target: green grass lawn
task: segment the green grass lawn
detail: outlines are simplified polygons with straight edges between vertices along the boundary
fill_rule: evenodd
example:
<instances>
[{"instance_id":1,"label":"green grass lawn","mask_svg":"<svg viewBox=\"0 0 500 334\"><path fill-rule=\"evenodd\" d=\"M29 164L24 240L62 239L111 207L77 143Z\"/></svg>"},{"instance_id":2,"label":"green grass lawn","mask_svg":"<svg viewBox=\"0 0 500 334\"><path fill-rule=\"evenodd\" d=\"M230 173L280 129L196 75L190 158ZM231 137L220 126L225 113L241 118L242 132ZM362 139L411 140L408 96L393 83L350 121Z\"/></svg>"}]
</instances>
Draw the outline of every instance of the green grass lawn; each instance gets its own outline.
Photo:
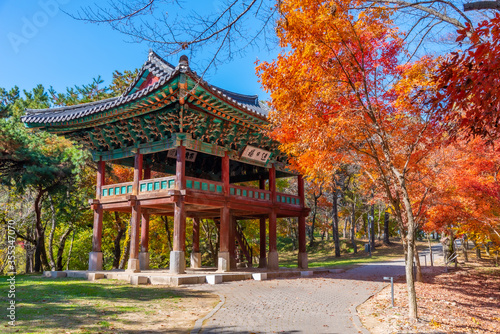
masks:
<instances>
[{"instance_id":1,"label":"green grass lawn","mask_svg":"<svg viewBox=\"0 0 500 334\"><path fill-rule=\"evenodd\" d=\"M198 292L196 294L188 291L169 287L145 286L133 286L117 280L100 280L96 282L70 278L52 279L31 275L16 276L16 327L9 326L5 316L0 333L139 333L145 330L168 330L173 333L178 332L186 332L203 313L208 313L219 300L217 296ZM3 311L9 304L7 277L3 276L0 280L0 289L5 292L0 297ZM182 319L178 324L176 319Z\"/></svg>"},{"instance_id":2,"label":"green grass lawn","mask_svg":"<svg viewBox=\"0 0 500 334\"><path fill-rule=\"evenodd\" d=\"M308 251L309 268L340 266L345 267L353 265L371 262L390 261L404 256L403 248L400 242L395 242L390 246L385 246L380 242L376 242L377 246L370 257L365 253L364 246L367 240L356 240L358 250L357 254L353 254L353 249L350 241L341 238L341 257L336 258L334 252L334 245L332 240L326 241L317 240L312 248L308 245L307 253ZM291 268L297 268L297 261L298 251L289 251L280 251L279 256L280 266Z\"/></svg>"}]
</instances>

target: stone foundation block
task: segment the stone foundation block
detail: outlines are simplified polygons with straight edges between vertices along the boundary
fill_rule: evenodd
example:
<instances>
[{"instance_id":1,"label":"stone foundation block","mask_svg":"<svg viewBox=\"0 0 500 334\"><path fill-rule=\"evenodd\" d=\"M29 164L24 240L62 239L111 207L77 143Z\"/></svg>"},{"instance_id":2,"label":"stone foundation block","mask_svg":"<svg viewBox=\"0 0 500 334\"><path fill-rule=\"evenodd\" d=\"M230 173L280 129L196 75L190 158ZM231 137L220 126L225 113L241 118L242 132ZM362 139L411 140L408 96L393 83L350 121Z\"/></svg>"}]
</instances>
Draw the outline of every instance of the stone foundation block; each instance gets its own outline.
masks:
<instances>
[{"instance_id":1,"label":"stone foundation block","mask_svg":"<svg viewBox=\"0 0 500 334\"><path fill-rule=\"evenodd\" d=\"M308 277L313 276L314 272L312 271L301 271L301 277Z\"/></svg>"},{"instance_id":2,"label":"stone foundation block","mask_svg":"<svg viewBox=\"0 0 500 334\"><path fill-rule=\"evenodd\" d=\"M101 273L89 273L87 277L88 280L90 281L94 281L98 279L104 279L105 277L105 275Z\"/></svg>"},{"instance_id":3,"label":"stone foundation block","mask_svg":"<svg viewBox=\"0 0 500 334\"><path fill-rule=\"evenodd\" d=\"M49 278L56 278L67 277L67 273L63 271L44 271L44 272L43 276Z\"/></svg>"},{"instance_id":4,"label":"stone foundation block","mask_svg":"<svg viewBox=\"0 0 500 334\"><path fill-rule=\"evenodd\" d=\"M184 274L185 272L185 256L184 251L171 251L170 254L170 273L173 274Z\"/></svg>"},{"instance_id":5,"label":"stone foundation block","mask_svg":"<svg viewBox=\"0 0 500 334\"><path fill-rule=\"evenodd\" d=\"M89 271L97 271L102 270L103 257L102 252L90 252L89 255Z\"/></svg>"},{"instance_id":6,"label":"stone foundation block","mask_svg":"<svg viewBox=\"0 0 500 334\"><path fill-rule=\"evenodd\" d=\"M302 252L298 254L298 268L301 269L307 269L308 267L308 258L307 253L303 252Z\"/></svg>"},{"instance_id":7,"label":"stone foundation block","mask_svg":"<svg viewBox=\"0 0 500 334\"><path fill-rule=\"evenodd\" d=\"M253 279L256 280L260 281L263 280L267 280L267 273L253 273L252 276Z\"/></svg>"},{"instance_id":8,"label":"stone foundation block","mask_svg":"<svg viewBox=\"0 0 500 334\"><path fill-rule=\"evenodd\" d=\"M151 268L149 267L150 257L149 252L140 252L139 255L139 266L140 270L148 270Z\"/></svg>"},{"instance_id":9,"label":"stone foundation block","mask_svg":"<svg viewBox=\"0 0 500 334\"><path fill-rule=\"evenodd\" d=\"M279 261L278 252L274 251L273 252L269 252L268 257L268 263L267 268L271 270L278 270L279 268Z\"/></svg>"},{"instance_id":10,"label":"stone foundation block","mask_svg":"<svg viewBox=\"0 0 500 334\"><path fill-rule=\"evenodd\" d=\"M206 282L213 285L215 284L219 284L223 282L223 278L222 275L207 275L206 278Z\"/></svg>"},{"instance_id":11,"label":"stone foundation block","mask_svg":"<svg viewBox=\"0 0 500 334\"><path fill-rule=\"evenodd\" d=\"M198 269L201 268L201 253L199 252L192 252L190 256L190 267L194 269Z\"/></svg>"},{"instance_id":12,"label":"stone foundation block","mask_svg":"<svg viewBox=\"0 0 500 334\"><path fill-rule=\"evenodd\" d=\"M139 259L137 258L130 258L128 261L128 265L126 271L127 272L131 272L133 273L140 272L140 266Z\"/></svg>"},{"instance_id":13,"label":"stone foundation block","mask_svg":"<svg viewBox=\"0 0 500 334\"><path fill-rule=\"evenodd\" d=\"M150 281L152 285L170 285L171 283L171 277L167 276L151 276L150 279Z\"/></svg>"},{"instance_id":14,"label":"stone foundation block","mask_svg":"<svg viewBox=\"0 0 500 334\"><path fill-rule=\"evenodd\" d=\"M221 272L227 272L231 270L230 264L231 266L230 253L228 252L219 252L218 255L218 271Z\"/></svg>"},{"instance_id":15,"label":"stone foundation block","mask_svg":"<svg viewBox=\"0 0 500 334\"><path fill-rule=\"evenodd\" d=\"M148 277L144 276L131 276L130 279L130 284L135 285L144 285L148 284Z\"/></svg>"}]
</instances>

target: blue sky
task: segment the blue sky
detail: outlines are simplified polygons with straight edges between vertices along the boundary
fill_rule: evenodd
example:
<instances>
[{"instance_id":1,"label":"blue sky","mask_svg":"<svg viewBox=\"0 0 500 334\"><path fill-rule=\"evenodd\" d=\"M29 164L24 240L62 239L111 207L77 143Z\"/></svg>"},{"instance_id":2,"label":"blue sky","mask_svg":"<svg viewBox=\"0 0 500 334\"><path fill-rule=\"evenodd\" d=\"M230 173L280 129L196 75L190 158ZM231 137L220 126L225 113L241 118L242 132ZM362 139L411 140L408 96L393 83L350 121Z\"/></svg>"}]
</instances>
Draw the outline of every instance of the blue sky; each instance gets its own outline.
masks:
<instances>
[{"instance_id":1,"label":"blue sky","mask_svg":"<svg viewBox=\"0 0 500 334\"><path fill-rule=\"evenodd\" d=\"M116 70L123 71L141 67L147 57L149 46L145 44L129 43L124 36L105 25L96 25L72 19L63 12L75 12L82 6L91 5L96 1L78 0L0 0L0 87L9 89L16 85L23 89L30 90L38 84L42 84L47 88L52 85L57 91L63 92L69 86L86 84L99 75L104 79L106 85L110 83L112 72ZM241 58L237 58L210 71L205 77L208 82L226 89L245 94L257 94L264 100L269 96L262 90L255 74L255 62L257 58L261 60L271 60L278 52L257 51L251 51ZM204 69L196 66L197 61L201 62L206 61L200 53L199 59L190 59L191 66L199 72ZM168 61L177 65L180 54L164 58ZM215 9L220 1L199 1Z\"/></svg>"}]
</instances>

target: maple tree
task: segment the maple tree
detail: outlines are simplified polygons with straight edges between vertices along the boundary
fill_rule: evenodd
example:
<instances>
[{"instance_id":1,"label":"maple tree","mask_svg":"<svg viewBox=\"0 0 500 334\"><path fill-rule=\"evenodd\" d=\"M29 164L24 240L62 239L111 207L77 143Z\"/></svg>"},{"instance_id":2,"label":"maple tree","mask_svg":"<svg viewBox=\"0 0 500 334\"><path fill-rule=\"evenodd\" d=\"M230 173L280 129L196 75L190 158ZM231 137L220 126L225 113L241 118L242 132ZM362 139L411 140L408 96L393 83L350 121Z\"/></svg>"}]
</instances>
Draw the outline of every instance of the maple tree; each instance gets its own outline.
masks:
<instances>
[{"instance_id":1,"label":"maple tree","mask_svg":"<svg viewBox=\"0 0 500 334\"><path fill-rule=\"evenodd\" d=\"M390 20L391 11L378 8L352 9L362 3L355 1L300 1L281 1L282 18L278 23L277 32L282 48L289 50L270 63L264 62L257 68L263 84L271 93L273 111L270 116L274 128L272 135L282 143L281 148L291 155L298 164L320 166L328 170L334 169L336 163L352 162L359 165L370 174L393 207L401 229L405 234L405 246L407 257L406 272L409 300L409 313L412 318L417 318L417 310L412 263L417 222L415 218L414 209L422 200L410 196L408 183L419 164L439 140L441 131L427 101L433 92L430 74L435 65L431 58L424 58L417 62L400 65L400 58L404 57L402 36Z\"/></svg>"},{"instance_id":2,"label":"maple tree","mask_svg":"<svg viewBox=\"0 0 500 334\"><path fill-rule=\"evenodd\" d=\"M500 185L498 181L498 175L500 171L500 158L494 148L483 139L477 138L469 142L460 141L446 147L439 154L446 155L441 164L444 171L434 181L434 191L427 204L425 228L430 231L435 230L444 230L453 229L456 235L465 236L476 244L492 248L496 251L500 250L500 224L498 208L500 204Z\"/></svg>"},{"instance_id":3,"label":"maple tree","mask_svg":"<svg viewBox=\"0 0 500 334\"><path fill-rule=\"evenodd\" d=\"M498 73L500 69L500 14L496 13L492 19L482 21L475 28L469 23L465 28L458 30L458 36L457 41L471 43L467 48L454 52L443 61L436 75L435 79L440 90L436 98L436 106L440 113L442 118L447 124L453 134L469 138L476 136L480 136L490 141L500 137L500 100L497 93L497 88L500 83Z\"/></svg>"}]
</instances>

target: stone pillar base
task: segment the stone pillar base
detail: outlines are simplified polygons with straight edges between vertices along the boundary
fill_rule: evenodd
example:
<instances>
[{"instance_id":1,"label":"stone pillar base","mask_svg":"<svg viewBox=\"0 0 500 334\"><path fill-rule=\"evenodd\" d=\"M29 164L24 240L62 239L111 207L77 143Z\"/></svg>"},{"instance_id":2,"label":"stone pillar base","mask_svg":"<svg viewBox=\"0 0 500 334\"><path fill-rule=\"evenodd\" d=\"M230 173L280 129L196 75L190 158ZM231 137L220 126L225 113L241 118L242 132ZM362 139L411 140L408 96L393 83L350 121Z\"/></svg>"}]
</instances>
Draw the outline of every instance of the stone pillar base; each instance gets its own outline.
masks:
<instances>
[{"instance_id":1,"label":"stone pillar base","mask_svg":"<svg viewBox=\"0 0 500 334\"><path fill-rule=\"evenodd\" d=\"M227 272L231 270L231 264L230 253L228 252L219 252L218 255L218 271L221 272Z\"/></svg>"},{"instance_id":2,"label":"stone pillar base","mask_svg":"<svg viewBox=\"0 0 500 334\"><path fill-rule=\"evenodd\" d=\"M279 269L279 264L278 253L277 251L273 251L268 253L268 264L267 268L272 270L276 270Z\"/></svg>"},{"instance_id":3,"label":"stone pillar base","mask_svg":"<svg viewBox=\"0 0 500 334\"><path fill-rule=\"evenodd\" d=\"M95 271L102 270L103 256L102 252L90 252L89 255L89 271Z\"/></svg>"},{"instance_id":4,"label":"stone pillar base","mask_svg":"<svg viewBox=\"0 0 500 334\"><path fill-rule=\"evenodd\" d=\"M140 270L148 270L150 269L149 264L150 259L149 252L140 252L139 255L139 260Z\"/></svg>"},{"instance_id":5,"label":"stone pillar base","mask_svg":"<svg viewBox=\"0 0 500 334\"><path fill-rule=\"evenodd\" d=\"M262 268L266 268L267 266L267 259L266 257L262 257L260 258L259 259L259 266L257 267Z\"/></svg>"},{"instance_id":6,"label":"stone pillar base","mask_svg":"<svg viewBox=\"0 0 500 334\"><path fill-rule=\"evenodd\" d=\"M186 265L185 262L185 255L184 251L171 251L170 254L170 273L173 274L184 274Z\"/></svg>"},{"instance_id":7,"label":"stone pillar base","mask_svg":"<svg viewBox=\"0 0 500 334\"><path fill-rule=\"evenodd\" d=\"M128 266L127 267L126 272L140 272L140 266L139 259L129 258L128 262Z\"/></svg>"},{"instance_id":8,"label":"stone pillar base","mask_svg":"<svg viewBox=\"0 0 500 334\"><path fill-rule=\"evenodd\" d=\"M201 268L201 253L199 252L192 252L190 258L190 267L194 269L196 269Z\"/></svg>"},{"instance_id":9,"label":"stone pillar base","mask_svg":"<svg viewBox=\"0 0 500 334\"><path fill-rule=\"evenodd\" d=\"M298 257L298 268L301 269L307 269L308 267L308 256L306 252L300 253L302 252L299 252Z\"/></svg>"}]
</instances>

